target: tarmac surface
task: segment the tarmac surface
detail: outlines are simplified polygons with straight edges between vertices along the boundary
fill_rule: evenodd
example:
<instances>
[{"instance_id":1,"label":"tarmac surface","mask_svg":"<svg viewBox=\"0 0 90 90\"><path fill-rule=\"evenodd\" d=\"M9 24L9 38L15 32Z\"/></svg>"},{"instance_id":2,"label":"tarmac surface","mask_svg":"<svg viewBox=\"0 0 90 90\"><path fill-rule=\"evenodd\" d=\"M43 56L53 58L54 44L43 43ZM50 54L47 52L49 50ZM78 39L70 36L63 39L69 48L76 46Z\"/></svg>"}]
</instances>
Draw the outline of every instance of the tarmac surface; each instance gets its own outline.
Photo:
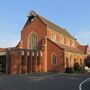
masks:
<instances>
[{"instance_id":1,"label":"tarmac surface","mask_svg":"<svg viewBox=\"0 0 90 90\"><path fill-rule=\"evenodd\" d=\"M0 77L0 90L79 90L79 86L81 82L82 83L85 79L90 78L90 73L85 74L81 75L63 74L65 73L42 73L44 74L39 74L23 75L18 75L14 76L10 75L5 75L1 74ZM90 82L89 80L83 84L81 88L81 90L90 90Z\"/></svg>"}]
</instances>

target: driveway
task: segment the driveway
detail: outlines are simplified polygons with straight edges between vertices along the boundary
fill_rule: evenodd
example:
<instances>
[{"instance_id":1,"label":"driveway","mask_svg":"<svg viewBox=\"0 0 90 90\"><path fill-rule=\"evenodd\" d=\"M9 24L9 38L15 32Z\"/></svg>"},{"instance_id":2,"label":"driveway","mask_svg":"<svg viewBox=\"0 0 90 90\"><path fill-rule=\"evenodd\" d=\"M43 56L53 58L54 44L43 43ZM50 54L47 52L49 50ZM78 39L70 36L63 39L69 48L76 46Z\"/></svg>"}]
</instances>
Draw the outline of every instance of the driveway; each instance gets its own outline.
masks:
<instances>
[{"instance_id":1,"label":"driveway","mask_svg":"<svg viewBox=\"0 0 90 90\"><path fill-rule=\"evenodd\" d=\"M82 82L86 79L90 77L90 73L82 75L77 75L63 74L64 73L60 74L56 73L57 74L40 74L24 75L19 75L15 76L7 75L0 75L0 90L79 90L79 86L81 82ZM89 80L86 84L85 83L83 87L82 85L82 90L90 90L90 87L89 88L88 85L90 86L90 81Z\"/></svg>"}]
</instances>

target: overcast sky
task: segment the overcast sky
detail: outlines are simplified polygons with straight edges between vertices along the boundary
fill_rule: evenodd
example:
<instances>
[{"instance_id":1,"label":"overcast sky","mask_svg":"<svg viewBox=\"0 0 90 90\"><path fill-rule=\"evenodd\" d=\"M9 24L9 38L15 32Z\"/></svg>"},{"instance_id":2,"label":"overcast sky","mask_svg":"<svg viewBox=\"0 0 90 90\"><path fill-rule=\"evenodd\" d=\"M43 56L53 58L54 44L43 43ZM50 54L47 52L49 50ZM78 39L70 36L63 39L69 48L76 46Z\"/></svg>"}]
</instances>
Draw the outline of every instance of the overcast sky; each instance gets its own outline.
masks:
<instances>
[{"instance_id":1,"label":"overcast sky","mask_svg":"<svg viewBox=\"0 0 90 90\"><path fill-rule=\"evenodd\" d=\"M69 32L82 44L89 44L90 46L90 0L1 0L0 3L0 47L13 47L17 45L20 40L20 33L27 19L27 15L29 11L29 10L33 10L37 12L40 15L55 23L63 28L64 28Z\"/></svg>"}]
</instances>

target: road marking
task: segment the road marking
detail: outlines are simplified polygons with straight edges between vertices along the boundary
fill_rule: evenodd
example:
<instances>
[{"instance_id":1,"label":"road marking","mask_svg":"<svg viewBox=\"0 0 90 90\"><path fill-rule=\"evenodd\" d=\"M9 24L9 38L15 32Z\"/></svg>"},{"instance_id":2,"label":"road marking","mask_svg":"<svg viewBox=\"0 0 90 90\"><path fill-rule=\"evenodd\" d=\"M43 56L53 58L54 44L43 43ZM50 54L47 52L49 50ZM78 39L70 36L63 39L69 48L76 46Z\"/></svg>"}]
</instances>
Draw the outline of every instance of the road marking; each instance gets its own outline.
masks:
<instances>
[{"instance_id":1,"label":"road marking","mask_svg":"<svg viewBox=\"0 0 90 90\"><path fill-rule=\"evenodd\" d=\"M82 90L82 85L90 79L90 78L87 78L87 79L80 83L79 88L79 90Z\"/></svg>"}]
</instances>

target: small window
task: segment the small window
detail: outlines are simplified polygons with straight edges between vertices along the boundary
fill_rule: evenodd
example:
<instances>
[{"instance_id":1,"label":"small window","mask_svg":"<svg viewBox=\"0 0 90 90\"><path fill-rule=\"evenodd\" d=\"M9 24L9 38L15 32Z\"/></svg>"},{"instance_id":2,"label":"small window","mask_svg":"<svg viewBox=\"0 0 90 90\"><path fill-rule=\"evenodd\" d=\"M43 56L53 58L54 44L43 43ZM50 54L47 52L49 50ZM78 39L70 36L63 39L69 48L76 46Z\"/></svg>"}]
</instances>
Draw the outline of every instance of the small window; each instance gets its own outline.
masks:
<instances>
[{"instance_id":1,"label":"small window","mask_svg":"<svg viewBox=\"0 0 90 90\"><path fill-rule=\"evenodd\" d=\"M67 45L70 46L70 41L69 39Z\"/></svg>"},{"instance_id":2,"label":"small window","mask_svg":"<svg viewBox=\"0 0 90 90\"><path fill-rule=\"evenodd\" d=\"M52 32L52 40L55 41L56 41L56 33L54 32Z\"/></svg>"},{"instance_id":3,"label":"small window","mask_svg":"<svg viewBox=\"0 0 90 90\"><path fill-rule=\"evenodd\" d=\"M55 65L57 62L56 54L54 52L51 56L51 64Z\"/></svg>"},{"instance_id":4,"label":"small window","mask_svg":"<svg viewBox=\"0 0 90 90\"><path fill-rule=\"evenodd\" d=\"M64 37L61 33L60 35L60 43L63 44L64 44Z\"/></svg>"},{"instance_id":5,"label":"small window","mask_svg":"<svg viewBox=\"0 0 90 90\"><path fill-rule=\"evenodd\" d=\"M70 40L70 46L72 46L72 40Z\"/></svg>"},{"instance_id":6,"label":"small window","mask_svg":"<svg viewBox=\"0 0 90 90\"><path fill-rule=\"evenodd\" d=\"M75 42L73 40L73 47L75 47Z\"/></svg>"}]
</instances>

